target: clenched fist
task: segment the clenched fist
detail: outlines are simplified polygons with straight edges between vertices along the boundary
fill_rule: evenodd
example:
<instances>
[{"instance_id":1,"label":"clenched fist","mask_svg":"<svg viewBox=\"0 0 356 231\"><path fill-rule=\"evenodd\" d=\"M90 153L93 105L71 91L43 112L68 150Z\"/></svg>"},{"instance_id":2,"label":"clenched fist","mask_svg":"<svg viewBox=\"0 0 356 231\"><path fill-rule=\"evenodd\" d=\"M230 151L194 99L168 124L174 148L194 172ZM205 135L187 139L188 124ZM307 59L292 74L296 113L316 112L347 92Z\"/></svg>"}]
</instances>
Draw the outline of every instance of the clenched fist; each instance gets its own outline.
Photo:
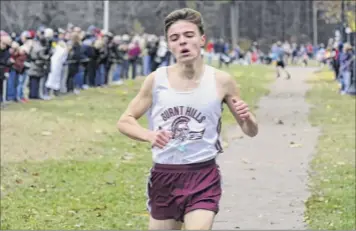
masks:
<instances>
[{"instance_id":1,"label":"clenched fist","mask_svg":"<svg viewBox=\"0 0 356 231\"><path fill-rule=\"evenodd\" d=\"M153 131L148 139L152 146L153 147L157 147L161 149L164 148L171 139L172 137L172 132L163 130L159 130L157 131Z\"/></svg>"},{"instance_id":2,"label":"clenched fist","mask_svg":"<svg viewBox=\"0 0 356 231\"><path fill-rule=\"evenodd\" d=\"M236 113L240 119L245 120L249 118L250 117L250 113L248 105L243 101L241 100L236 99L232 99L233 105Z\"/></svg>"}]
</instances>

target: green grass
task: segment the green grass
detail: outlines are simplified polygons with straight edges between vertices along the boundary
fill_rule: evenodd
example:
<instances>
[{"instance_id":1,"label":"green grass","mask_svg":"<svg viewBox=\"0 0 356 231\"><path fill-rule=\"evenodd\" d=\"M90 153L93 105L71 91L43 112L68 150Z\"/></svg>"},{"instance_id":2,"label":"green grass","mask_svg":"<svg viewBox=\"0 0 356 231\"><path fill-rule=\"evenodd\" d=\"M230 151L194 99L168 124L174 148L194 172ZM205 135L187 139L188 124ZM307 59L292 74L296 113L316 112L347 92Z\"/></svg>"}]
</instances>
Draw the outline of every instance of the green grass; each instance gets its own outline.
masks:
<instances>
[{"instance_id":1,"label":"green grass","mask_svg":"<svg viewBox=\"0 0 356 231\"><path fill-rule=\"evenodd\" d=\"M145 207L145 189L148 173L152 163L149 145L133 141L118 133L115 126L117 120L139 88L142 80L128 81L122 86L99 89L92 89L85 91L79 96L66 96L51 101L9 105L1 114L1 229L103 229L134 230L147 228L148 214ZM254 108L259 97L268 93L265 87L271 79L269 75L270 71L266 66L235 66L228 69L236 78L241 88L241 96ZM227 125L235 122L225 109L223 123ZM146 126L146 119L144 118L139 122Z\"/></svg>"},{"instance_id":2,"label":"green grass","mask_svg":"<svg viewBox=\"0 0 356 231\"><path fill-rule=\"evenodd\" d=\"M308 200L306 204L307 206L306 219L311 229L329 230L356 230L355 219L356 219L355 204L355 143L355 97L344 95L338 95L338 85L333 79L333 74L329 71L325 70L316 74L310 82L313 83L313 87L308 94L308 99L314 106L311 112L310 119L313 125L321 127L321 133L317 147L317 152L311 164L311 185L312 195Z\"/></svg>"}]
</instances>

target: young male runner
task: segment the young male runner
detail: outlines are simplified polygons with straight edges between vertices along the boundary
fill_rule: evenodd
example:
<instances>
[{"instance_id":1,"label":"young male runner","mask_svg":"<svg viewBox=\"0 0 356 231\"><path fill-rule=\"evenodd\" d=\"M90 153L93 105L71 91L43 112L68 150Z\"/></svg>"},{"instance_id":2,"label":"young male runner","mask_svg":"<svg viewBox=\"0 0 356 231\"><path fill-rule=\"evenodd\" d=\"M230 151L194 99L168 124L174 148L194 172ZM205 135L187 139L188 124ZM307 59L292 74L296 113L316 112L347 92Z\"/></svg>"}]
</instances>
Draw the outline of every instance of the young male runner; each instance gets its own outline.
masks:
<instances>
[{"instance_id":1,"label":"young male runner","mask_svg":"<svg viewBox=\"0 0 356 231\"><path fill-rule=\"evenodd\" d=\"M222 103L227 103L228 107L245 134L252 137L256 135L258 131L256 120L245 102L240 99L237 85L230 75L205 64L200 54L200 48L204 45L206 40L202 18L199 12L185 8L170 13L165 19L165 33L170 51L178 62L168 67L161 67L147 77L137 95L130 103L118 122L119 131L131 138L139 141L148 142L152 145L153 161L154 163L148 185L148 207L151 216L148 229L180 229L183 221L186 230L206 230L211 229L214 218L218 211L221 194L221 177L215 159L222 150L220 139ZM151 129L144 128L136 121L147 112Z\"/></svg>"}]
</instances>

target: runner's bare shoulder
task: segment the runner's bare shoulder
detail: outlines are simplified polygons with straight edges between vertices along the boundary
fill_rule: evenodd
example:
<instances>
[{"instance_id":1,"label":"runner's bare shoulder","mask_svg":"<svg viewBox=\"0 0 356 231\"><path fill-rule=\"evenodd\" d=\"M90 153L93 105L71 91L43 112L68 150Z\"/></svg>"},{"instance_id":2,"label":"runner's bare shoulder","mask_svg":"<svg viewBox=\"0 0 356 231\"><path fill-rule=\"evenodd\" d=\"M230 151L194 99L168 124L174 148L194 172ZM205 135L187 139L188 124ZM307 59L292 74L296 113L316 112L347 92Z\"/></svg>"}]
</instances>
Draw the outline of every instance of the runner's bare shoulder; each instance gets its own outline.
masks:
<instances>
[{"instance_id":1,"label":"runner's bare shoulder","mask_svg":"<svg viewBox=\"0 0 356 231\"><path fill-rule=\"evenodd\" d=\"M215 74L217 90L219 96L223 101L225 97L231 94L233 94L233 92L236 92L236 88L237 86L236 82L232 76L232 75L227 72L215 68Z\"/></svg>"},{"instance_id":2,"label":"runner's bare shoulder","mask_svg":"<svg viewBox=\"0 0 356 231\"><path fill-rule=\"evenodd\" d=\"M155 80L155 78L156 72L152 72L146 77L145 78L141 86L140 92L139 93L146 97L152 97L152 92Z\"/></svg>"},{"instance_id":3,"label":"runner's bare shoulder","mask_svg":"<svg viewBox=\"0 0 356 231\"><path fill-rule=\"evenodd\" d=\"M220 70L215 68L215 75L217 82L219 85L223 85L224 86L228 84L235 83L231 74L225 71Z\"/></svg>"}]
</instances>

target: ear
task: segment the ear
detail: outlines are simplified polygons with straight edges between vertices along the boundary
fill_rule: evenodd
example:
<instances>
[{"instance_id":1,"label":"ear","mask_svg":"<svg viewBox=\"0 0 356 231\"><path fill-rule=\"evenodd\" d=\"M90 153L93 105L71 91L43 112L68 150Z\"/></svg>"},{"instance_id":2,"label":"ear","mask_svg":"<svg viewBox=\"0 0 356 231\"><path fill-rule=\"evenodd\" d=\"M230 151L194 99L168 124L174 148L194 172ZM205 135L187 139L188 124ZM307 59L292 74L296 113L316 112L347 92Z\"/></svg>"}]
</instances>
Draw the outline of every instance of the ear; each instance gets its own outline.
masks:
<instances>
[{"instance_id":1,"label":"ear","mask_svg":"<svg viewBox=\"0 0 356 231\"><path fill-rule=\"evenodd\" d=\"M200 42L200 46L203 47L205 46L206 40L206 35L205 34L201 36Z\"/></svg>"}]
</instances>

